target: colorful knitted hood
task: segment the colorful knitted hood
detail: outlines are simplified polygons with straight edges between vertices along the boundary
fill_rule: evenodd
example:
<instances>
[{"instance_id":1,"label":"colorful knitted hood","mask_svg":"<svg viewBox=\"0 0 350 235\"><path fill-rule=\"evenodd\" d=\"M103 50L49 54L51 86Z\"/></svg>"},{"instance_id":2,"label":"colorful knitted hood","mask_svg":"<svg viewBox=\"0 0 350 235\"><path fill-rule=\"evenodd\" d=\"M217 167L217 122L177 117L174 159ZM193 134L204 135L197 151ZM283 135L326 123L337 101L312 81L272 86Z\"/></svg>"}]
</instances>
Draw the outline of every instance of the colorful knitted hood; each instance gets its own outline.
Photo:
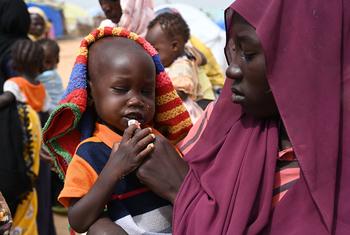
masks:
<instances>
[{"instance_id":1,"label":"colorful knitted hood","mask_svg":"<svg viewBox=\"0 0 350 235\"><path fill-rule=\"evenodd\" d=\"M184 137L192 126L190 117L181 100L173 86L161 63L157 51L143 38L122 28L116 28L106 27L95 30L82 40L79 53L75 62L68 86L58 107L52 113L44 128L43 135L43 141L54 160L57 168L61 176L64 177L69 163L73 156L76 148L79 143L85 139L91 137L94 127L94 121L90 112L87 108L87 66L89 46L99 39L106 37L123 37L133 40L141 45L152 57L156 67L156 93L155 104L156 110L154 120L154 127L158 130L173 143L176 143Z\"/></svg>"}]
</instances>

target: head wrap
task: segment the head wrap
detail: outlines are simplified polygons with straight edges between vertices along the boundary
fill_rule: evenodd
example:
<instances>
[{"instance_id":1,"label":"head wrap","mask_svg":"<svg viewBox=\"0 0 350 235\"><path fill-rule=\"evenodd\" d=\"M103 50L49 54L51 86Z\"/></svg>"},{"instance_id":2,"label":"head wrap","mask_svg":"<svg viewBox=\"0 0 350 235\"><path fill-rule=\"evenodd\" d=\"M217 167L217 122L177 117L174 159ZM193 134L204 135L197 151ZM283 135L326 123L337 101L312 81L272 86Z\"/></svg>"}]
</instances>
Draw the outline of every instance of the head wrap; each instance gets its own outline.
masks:
<instances>
[{"instance_id":1,"label":"head wrap","mask_svg":"<svg viewBox=\"0 0 350 235\"><path fill-rule=\"evenodd\" d=\"M40 16L44 20L45 24L45 29L43 35L39 36L41 37L36 38L32 35L29 36L34 37L31 39L37 40L47 36L48 32L49 33L52 26L47 16L44 11L40 8L38 7L32 6L28 8L29 15L30 14L36 14Z\"/></svg>"},{"instance_id":2,"label":"head wrap","mask_svg":"<svg viewBox=\"0 0 350 235\"><path fill-rule=\"evenodd\" d=\"M233 14L238 13L243 17L255 28L265 53L267 78L300 166L301 172L300 178L279 203L272 209L272 193L278 146L278 137L276 120L258 120L242 112L240 106L232 103L230 88L232 81L226 81L224 90L215 107L202 136L185 157L190 166L190 170L177 196L174 208L174 234L316 234L350 234L350 204L347 199L350 194L350 147L350 53L350 2L346 0L323 3L316 0L305 1L301 0L290 1L270 0L236 0L226 12L226 28L230 29Z\"/></svg>"},{"instance_id":3,"label":"head wrap","mask_svg":"<svg viewBox=\"0 0 350 235\"><path fill-rule=\"evenodd\" d=\"M125 0L121 0L121 5L123 13L118 26L123 27L130 31L135 32L141 36L145 36L149 22L154 18L154 5L153 0L137 0L131 1Z\"/></svg>"},{"instance_id":4,"label":"head wrap","mask_svg":"<svg viewBox=\"0 0 350 235\"><path fill-rule=\"evenodd\" d=\"M59 106L54 110L45 126L43 137L44 143L54 158L61 175L63 176L78 144L83 140L92 135L94 123L91 119L91 115L87 109L87 99L88 95L87 88L87 67L89 46L98 40L105 37L123 37L133 40L142 46L148 54L152 56L156 69L156 89L154 127L158 130L174 144L184 137L192 126L192 124L188 113L183 105L182 101L176 92L160 61L160 58L155 49L143 38L122 28L114 28L106 27L95 30L82 40L80 48L80 52L76 60L68 86L62 99Z\"/></svg>"}]
</instances>

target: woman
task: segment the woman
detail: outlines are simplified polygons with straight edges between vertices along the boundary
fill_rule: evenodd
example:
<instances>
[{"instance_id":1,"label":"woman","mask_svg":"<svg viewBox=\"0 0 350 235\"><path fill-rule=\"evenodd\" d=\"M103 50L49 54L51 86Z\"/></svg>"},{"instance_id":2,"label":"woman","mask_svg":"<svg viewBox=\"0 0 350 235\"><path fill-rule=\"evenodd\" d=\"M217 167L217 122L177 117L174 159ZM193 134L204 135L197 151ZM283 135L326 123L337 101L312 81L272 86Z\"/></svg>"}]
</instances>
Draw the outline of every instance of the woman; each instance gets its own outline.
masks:
<instances>
[{"instance_id":1,"label":"woman","mask_svg":"<svg viewBox=\"0 0 350 235\"><path fill-rule=\"evenodd\" d=\"M139 179L160 195L174 203L173 234L350 234L350 205L346 197L350 192L349 176L350 152L347 144L350 140L350 86L347 82L350 78L350 41L350 3L345 0L325 4L318 1L236 0L226 12L227 39L226 54L229 65L226 73L228 78L222 95L211 112L199 122L182 147L184 162L164 139L157 138L155 152L138 170ZM277 156L292 146L292 155L283 160ZM286 183L287 179L282 162L292 171L292 181Z\"/></svg>"},{"instance_id":2,"label":"woman","mask_svg":"<svg viewBox=\"0 0 350 235\"><path fill-rule=\"evenodd\" d=\"M99 0L102 9L106 16L107 20L102 21L100 26L103 27L108 26L113 27L117 26L125 28L130 31L138 34L142 36L145 36L147 29L148 24L154 17L154 7L153 0L136 0L132 1L122 0Z\"/></svg>"}]
</instances>

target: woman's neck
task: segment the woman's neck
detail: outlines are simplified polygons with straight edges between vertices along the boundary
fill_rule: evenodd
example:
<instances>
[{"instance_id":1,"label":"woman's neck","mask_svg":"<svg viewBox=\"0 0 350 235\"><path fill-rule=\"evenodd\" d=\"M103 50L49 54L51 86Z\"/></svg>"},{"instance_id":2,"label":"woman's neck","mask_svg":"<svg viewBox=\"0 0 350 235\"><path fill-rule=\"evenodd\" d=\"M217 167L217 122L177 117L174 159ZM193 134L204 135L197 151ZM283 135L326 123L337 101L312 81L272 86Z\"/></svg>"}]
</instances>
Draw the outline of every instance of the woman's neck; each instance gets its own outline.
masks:
<instances>
[{"instance_id":1,"label":"woman's neck","mask_svg":"<svg viewBox=\"0 0 350 235\"><path fill-rule=\"evenodd\" d=\"M280 151L288 148L292 147L292 144L290 140L285 127L281 119L279 122L279 149Z\"/></svg>"}]
</instances>

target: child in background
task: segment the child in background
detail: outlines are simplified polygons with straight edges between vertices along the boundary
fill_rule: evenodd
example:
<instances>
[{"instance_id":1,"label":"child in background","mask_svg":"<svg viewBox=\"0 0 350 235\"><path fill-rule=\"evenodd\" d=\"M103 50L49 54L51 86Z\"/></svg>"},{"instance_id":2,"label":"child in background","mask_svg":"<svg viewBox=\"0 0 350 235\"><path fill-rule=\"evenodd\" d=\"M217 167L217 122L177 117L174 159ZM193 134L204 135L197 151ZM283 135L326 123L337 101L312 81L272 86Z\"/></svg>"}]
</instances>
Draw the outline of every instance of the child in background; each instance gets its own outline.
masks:
<instances>
[{"instance_id":1,"label":"child in background","mask_svg":"<svg viewBox=\"0 0 350 235\"><path fill-rule=\"evenodd\" d=\"M159 52L161 60L165 67L167 72L179 95L184 102L193 122L195 122L200 116L202 114L202 110L195 101L202 99L203 93L199 84L198 71L198 66L196 63L194 55L185 50L185 45L189 39L190 35L190 31L187 24L179 14L164 13L159 15L153 20L149 24L146 38L156 49Z\"/></svg>"},{"instance_id":2,"label":"child in background","mask_svg":"<svg viewBox=\"0 0 350 235\"><path fill-rule=\"evenodd\" d=\"M44 57L43 70L45 71L36 78L45 86L47 92L50 97L51 102L50 103L50 110L53 110L58 104L63 94L63 87L62 80L56 69L59 62L59 56L60 50L59 46L55 40L49 39L42 39L37 41L38 44L41 45L44 51Z\"/></svg>"},{"instance_id":3,"label":"child in background","mask_svg":"<svg viewBox=\"0 0 350 235\"><path fill-rule=\"evenodd\" d=\"M50 104L50 99L46 92L44 85L35 79L42 71L42 62L44 58L44 52L40 45L30 40L19 40L13 45L12 49L13 67L21 76L11 78L5 81L3 89L4 93L0 97L0 108L5 107L14 100L28 104L37 112L48 112Z\"/></svg>"},{"instance_id":4,"label":"child in background","mask_svg":"<svg viewBox=\"0 0 350 235\"><path fill-rule=\"evenodd\" d=\"M165 72L153 47L142 38L121 28L106 28L96 30L82 41L80 49L81 53L77 58L66 93L60 105L51 115L44 132L44 142L53 155L60 172L64 175L66 170L65 186L59 197L59 201L68 208L68 217L72 228L79 232L86 232L106 210L109 218L116 223L112 225L123 234L171 233L172 208L169 202L162 199L142 185L133 172L148 154L153 151L156 131L151 125L158 129L174 143L185 136L192 125L188 114ZM141 126L134 125L128 126L129 120L136 120Z\"/></svg>"},{"instance_id":5,"label":"child in background","mask_svg":"<svg viewBox=\"0 0 350 235\"><path fill-rule=\"evenodd\" d=\"M201 88L203 91L203 99L199 104L203 109L214 99L216 99L211 97L218 97L224 84L225 78L222 70L220 66L217 62L210 48L209 48L198 38L192 34L191 34L190 38L186 46L187 49L196 49L194 51L198 51L201 53L200 57L196 57L196 59L202 57L206 60L201 63L197 63L199 67L199 81ZM174 8L165 7L156 11L156 15L162 14L167 12L168 13L177 14L181 15L179 11ZM210 83L206 80L202 79L201 73L204 73L209 79Z\"/></svg>"}]
</instances>

